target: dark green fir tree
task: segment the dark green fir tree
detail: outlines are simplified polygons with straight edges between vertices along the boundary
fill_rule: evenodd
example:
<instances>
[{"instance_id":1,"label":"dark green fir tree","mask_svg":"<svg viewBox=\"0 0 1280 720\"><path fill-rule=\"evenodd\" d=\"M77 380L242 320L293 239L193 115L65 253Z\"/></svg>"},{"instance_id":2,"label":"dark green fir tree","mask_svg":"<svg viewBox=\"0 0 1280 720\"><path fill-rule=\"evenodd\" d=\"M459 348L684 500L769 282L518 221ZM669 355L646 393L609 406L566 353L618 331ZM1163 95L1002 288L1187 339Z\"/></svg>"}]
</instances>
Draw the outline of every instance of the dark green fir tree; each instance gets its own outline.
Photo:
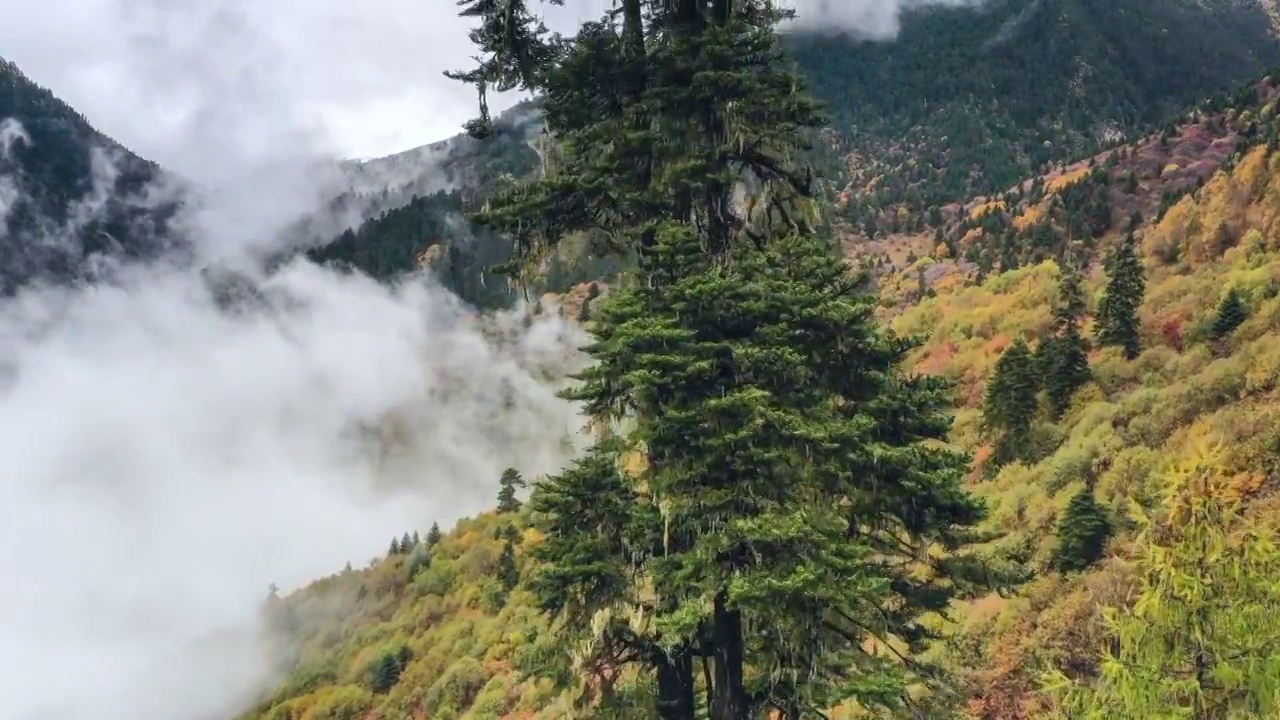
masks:
<instances>
[{"instance_id":1,"label":"dark green fir tree","mask_svg":"<svg viewBox=\"0 0 1280 720\"><path fill-rule=\"evenodd\" d=\"M505 591L509 592L519 583L519 573L516 561L513 541L509 537L503 541L502 550L498 560L497 575Z\"/></svg>"},{"instance_id":2,"label":"dark green fir tree","mask_svg":"<svg viewBox=\"0 0 1280 720\"><path fill-rule=\"evenodd\" d=\"M1135 359L1141 348L1140 342L1138 313L1145 295L1145 279L1142 264L1137 252L1134 236L1131 232L1107 263L1108 283L1098 306L1097 321L1097 335L1099 344L1120 347L1126 359Z\"/></svg>"},{"instance_id":3,"label":"dark green fir tree","mask_svg":"<svg viewBox=\"0 0 1280 720\"><path fill-rule=\"evenodd\" d=\"M1248 313L1247 309L1240 294L1236 288L1231 288L1219 303L1216 313L1216 317L1211 329L1211 334L1214 339L1221 339L1227 337L1247 319Z\"/></svg>"},{"instance_id":4,"label":"dark green fir tree","mask_svg":"<svg viewBox=\"0 0 1280 720\"><path fill-rule=\"evenodd\" d=\"M1057 530L1057 545L1054 555L1054 565L1060 572L1073 572L1086 569L1101 557L1110 532L1110 526L1103 510L1096 502L1092 488L1086 487L1073 496L1058 523Z\"/></svg>"},{"instance_id":5,"label":"dark green fir tree","mask_svg":"<svg viewBox=\"0 0 1280 720\"><path fill-rule=\"evenodd\" d=\"M1044 347L1045 388L1047 392L1049 415L1056 420L1065 413L1076 391L1090 380L1092 375L1088 362L1087 344L1079 327L1087 310L1080 272L1068 258L1063 264L1058 303L1054 309L1055 331L1051 339Z\"/></svg>"},{"instance_id":6,"label":"dark green fir tree","mask_svg":"<svg viewBox=\"0 0 1280 720\"><path fill-rule=\"evenodd\" d=\"M1040 384L1040 375L1034 357L1025 341L1019 337L1004 351L996 364L985 392L983 407L983 427L994 448L990 468L996 469L1014 461L1029 459L1032 442L1031 430L1038 411L1038 395Z\"/></svg>"},{"instance_id":7,"label":"dark green fir tree","mask_svg":"<svg viewBox=\"0 0 1280 720\"><path fill-rule=\"evenodd\" d=\"M762 0L623 0L616 20L584 24L570 41L545 43L534 34L497 44L480 34L481 68L514 68L541 93L545 122L556 147L541 176L498 192L475 221L512 237L516 271L533 268L569 234L598 233L613 252L638 258L633 281L593 304L591 364L570 396L580 401L601 437L575 466L534 486L529 520L543 534L529 586L538 605L553 617L560 647L588 648L583 665L627 670L649 701L629 714L671 720L813 717L847 700L897 713L906 709L908 685L938 678L919 652L939 637L925 620L961 598L987 592L993 576L972 549L985 506L962 488L969 459L945 444L951 395L945 383L908 374L901 366L914 344L881 328L863 282L820 233L809 170L796 160L821 121L773 32L782 15ZM758 190L737 203L734 192L747 177ZM904 665L888 646L918 654Z\"/></svg>"},{"instance_id":8,"label":"dark green fir tree","mask_svg":"<svg viewBox=\"0 0 1280 720\"><path fill-rule=\"evenodd\" d=\"M520 473L513 468L509 468L502 473L499 481L500 485L497 510L501 513L514 513L520 509L521 503L517 497L518 489L525 487L525 482Z\"/></svg>"},{"instance_id":9,"label":"dark green fir tree","mask_svg":"<svg viewBox=\"0 0 1280 720\"><path fill-rule=\"evenodd\" d=\"M386 652L378 657L369 670L369 677L370 689L377 694L384 694L390 691L398 682L403 669L402 662L395 652Z\"/></svg>"}]
</instances>

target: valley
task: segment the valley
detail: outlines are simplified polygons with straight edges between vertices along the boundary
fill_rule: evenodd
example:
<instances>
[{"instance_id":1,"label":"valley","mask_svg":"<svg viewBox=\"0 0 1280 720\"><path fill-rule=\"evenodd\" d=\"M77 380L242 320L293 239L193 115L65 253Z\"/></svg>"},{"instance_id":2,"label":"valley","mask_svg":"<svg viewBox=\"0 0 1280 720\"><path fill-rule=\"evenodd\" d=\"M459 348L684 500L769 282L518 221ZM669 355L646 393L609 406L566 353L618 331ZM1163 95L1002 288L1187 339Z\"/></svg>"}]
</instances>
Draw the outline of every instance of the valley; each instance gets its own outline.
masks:
<instances>
[{"instance_id":1,"label":"valley","mask_svg":"<svg viewBox=\"0 0 1280 720\"><path fill-rule=\"evenodd\" d=\"M615 28L584 24L578 42L561 48L519 22L495 31L500 18L476 0L478 77L539 92L477 133L339 168L328 203L292 224L273 263L305 260L357 284L448 290L457 316L492 323L484 342L555 315L561 332L540 369L501 367L466 334L447 336L484 357L470 382L437 381L403 434L439 433L468 474L467 498L488 492L496 506L447 526L430 516L386 530L389 551L282 594L273 587L259 611L272 678L233 720L799 720L1266 719L1280 713L1278 485L1280 456L1280 58L1275 5L1265 0L1006 0L906 9L894 40L773 34L766 14L703 21L635 3ZM0 237L7 294L44 279L91 282L84 260L100 252L138 260L184 251L181 233L167 229L189 197L179 180L161 201L140 200L164 171L120 147L9 64L0 68L0 178L22 192ZM571 461L527 477L504 465L517 445L470 424L455 437L437 407L461 412L472 395L563 434L555 392L586 419ZM69 223L82 243L47 255L38 239ZM75 208L106 181L112 189L87 222ZM578 332L588 365L554 354ZM98 146L117 154L117 174L95 173ZM486 457L466 465L467 433L484 438ZM470 357L460 351L445 370L466 373ZM820 172L811 188L799 179L804 165ZM455 385L464 398L436 405Z\"/></svg>"}]
</instances>

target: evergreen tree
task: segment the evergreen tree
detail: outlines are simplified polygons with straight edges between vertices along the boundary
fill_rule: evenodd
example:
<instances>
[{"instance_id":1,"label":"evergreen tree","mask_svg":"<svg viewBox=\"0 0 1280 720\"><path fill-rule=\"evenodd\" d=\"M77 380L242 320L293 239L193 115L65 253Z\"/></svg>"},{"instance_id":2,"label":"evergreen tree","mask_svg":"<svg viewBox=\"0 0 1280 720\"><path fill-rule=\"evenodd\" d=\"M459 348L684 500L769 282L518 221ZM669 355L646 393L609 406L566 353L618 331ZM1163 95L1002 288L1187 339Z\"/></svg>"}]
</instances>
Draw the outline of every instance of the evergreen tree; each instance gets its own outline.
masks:
<instances>
[{"instance_id":1,"label":"evergreen tree","mask_svg":"<svg viewBox=\"0 0 1280 720\"><path fill-rule=\"evenodd\" d=\"M1247 317L1247 310L1237 289L1232 287L1219 303L1215 320L1211 329L1211 334L1214 339L1221 339L1227 336L1242 324Z\"/></svg>"},{"instance_id":2,"label":"evergreen tree","mask_svg":"<svg viewBox=\"0 0 1280 720\"><path fill-rule=\"evenodd\" d=\"M899 377L894 369L912 345L875 329L872 300L850 294L843 263L804 238L779 239L765 251L748 248L734 254L730 270L715 268L690 232L663 232L643 268L651 277L676 279L658 288L640 284L607 301L591 351L598 359L580 396L594 412L617 406L616 389L628 378L625 403L635 408L635 431L597 447L592 461L535 489L534 516L548 541L536 549L546 568L536 586L546 607L582 619L629 596L636 556L658 598L641 610L661 632L639 639L622 615L615 635L626 639L629 653L647 654L675 645L659 670L678 678L669 689L674 707L692 706L691 655L698 647L711 654L710 705L731 718L772 707L791 716L837 703L848 692L867 704L898 706L904 687L903 669L887 656L865 656L860 643L897 638L916 651L934 637L918 620L978 585L959 562L925 579L906 570L915 554L936 543L960 549L971 539L982 507L959 488L968 461L948 451L919 452L925 440L945 437L945 389L931 380ZM618 472L618 455L627 447L643 448L642 493ZM784 667L799 673L751 691L746 677ZM898 608L886 617L868 609L882 606ZM763 637L747 629L772 627Z\"/></svg>"},{"instance_id":3,"label":"evergreen tree","mask_svg":"<svg viewBox=\"0 0 1280 720\"><path fill-rule=\"evenodd\" d=\"M400 554L401 550L400 543L399 539L393 537L388 550L388 556L391 557Z\"/></svg>"},{"instance_id":4,"label":"evergreen tree","mask_svg":"<svg viewBox=\"0 0 1280 720\"><path fill-rule=\"evenodd\" d=\"M513 542L509 538L504 541L498 564L497 575L505 591L510 592L519 582L519 574L516 562Z\"/></svg>"},{"instance_id":5,"label":"evergreen tree","mask_svg":"<svg viewBox=\"0 0 1280 720\"><path fill-rule=\"evenodd\" d=\"M406 570L406 576L408 581L412 581L418 573L431 566L431 557L428 551L421 547L416 547L410 557Z\"/></svg>"},{"instance_id":6,"label":"evergreen tree","mask_svg":"<svg viewBox=\"0 0 1280 720\"><path fill-rule=\"evenodd\" d=\"M546 41L547 28L528 9L526 0L461 0L461 17L480 19L480 25L469 32L470 39L486 56L479 66L469 71L447 71L446 76L475 86L479 95L480 117L467 123L466 129L474 138L489 138L494 132L487 104L487 90L492 89L503 92L515 89L528 90L537 85L537 75L555 55L554 46Z\"/></svg>"},{"instance_id":7,"label":"evergreen tree","mask_svg":"<svg viewBox=\"0 0 1280 720\"><path fill-rule=\"evenodd\" d=\"M516 495L517 489L525 487L525 482L519 473L513 468L507 468L500 477L500 488L498 496L498 513L514 513L520 509L521 504Z\"/></svg>"},{"instance_id":8,"label":"evergreen tree","mask_svg":"<svg viewBox=\"0 0 1280 720\"><path fill-rule=\"evenodd\" d=\"M414 547L414 543L410 534L407 531L402 537L400 541L400 554L409 554Z\"/></svg>"},{"instance_id":9,"label":"evergreen tree","mask_svg":"<svg viewBox=\"0 0 1280 720\"><path fill-rule=\"evenodd\" d=\"M1137 357L1140 349L1138 311L1143 301L1145 293L1145 280L1142 265L1136 250L1134 237L1131 232L1108 263L1108 284L1099 304L1097 318L1099 344L1121 347L1125 357L1131 360Z\"/></svg>"},{"instance_id":10,"label":"evergreen tree","mask_svg":"<svg viewBox=\"0 0 1280 720\"><path fill-rule=\"evenodd\" d=\"M1050 415L1056 420L1065 413L1075 392L1092 378L1088 363L1086 342L1080 330L1080 323L1087 309L1080 275L1071 260L1063 262L1059 299L1054 311L1055 321L1055 332L1051 343L1045 344L1046 386Z\"/></svg>"},{"instance_id":11,"label":"evergreen tree","mask_svg":"<svg viewBox=\"0 0 1280 720\"><path fill-rule=\"evenodd\" d=\"M937 637L921 619L989 586L987 569L968 550L985 508L961 487L968 459L947 447L949 388L935 380L908 376L899 368L912 343L876 327L874 305L831 245L818 236L808 170L792 161L820 119L778 46L773 27L782 15L762 0L623 0L619 22L585 23L571 42L547 44L550 61L521 75L542 91L545 124L557 143L542 177L499 191L476 221L512 236L517 270L533 267L568 234L586 230L605 237L613 250L638 256L638 281L600 301L589 352L595 359L575 393L603 436L572 468L537 485L530 499L532 520L545 539L532 549L541 561L530 585L541 608L558 617L559 643L585 649L578 657L586 666L633 669L653 689L654 713L664 720L693 720L701 703L709 720L740 720L769 713L797 720L852 698L867 707L902 708L908 681L924 674L922 660L905 666L886 648L899 642L915 652ZM738 206L733 190L748 174L763 189ZM508 48L492 49L476 42L504 68L522 56Z\"/></svg>"},{"instance_id":12,"label":"evergreen tree","mask_svg":"<svg viewBox=\"0 0 1280 720\"><path fill-rule=\"evenodd\" d=\"M437 522L433 522L426 537L426 547L428 551L432 550L438 545L442 538L442 533Z\"/></svg>"},{"instance_id":13,"label":"evergreen tree","mask_svg":"<svg viewBox=\"0 0 1280 720\"><path fill-rule=\"evenodd\" d=\"M1054 565L1062 572L1082 571L1102 557L1105 543L1110 533L1110 528L1102 508L1097 504L1091 487L1086 487L1073 496L1059 521L1057 529L1057 546L1054 557Z\"/></svg>"},{"instance_id":14,"label":"evergreen tree","mask_svg":"<svg viewBox=\"0 0 1280 720\"><path fill-rule=\"evenodd\" d=\"M1221 459L1208 454L1178 469L1170 481L1160 518L1139 515L1138 562L1140 590L1133 608L1111 608L1106 616L1114 639L1103 657L1101 676L1093 686L1078 685L1057 672L1052 688L1061 692L1066 716L1083 720L1146 720L1152 718L1185 718L1192 720L1280 717L1280 583L1280 555L1274 530L1267 522L1244 521L1238 496L1220 473Z\"/></svg>"},{"instance_id":15,"label":"evergreen tree","mask_svg":"<svg viewBox=\"0 0 1280 720\"><path fill-rule=\"evenodd\" d=\"M396 653L386 652L379 656L369 669L369 679L370 689L377 694L384 694L390 691L398 682L403 669L403 663Z\"/></svg>"},{"instance_id":16,"label":"evergreen tree","mask_svg":"<svg viewBox=\"0 0 1280 720\"><path fill-rule=\"evenodd\" d=\"M995 443L990 467L997 468L1014 461L1030 459L1031 431L1038 407L1039 374L1032 354L1025 341L1019 338L1004 351L995 366L984 396L983 413L984 430Z\"/></svg>"}]
</instances>

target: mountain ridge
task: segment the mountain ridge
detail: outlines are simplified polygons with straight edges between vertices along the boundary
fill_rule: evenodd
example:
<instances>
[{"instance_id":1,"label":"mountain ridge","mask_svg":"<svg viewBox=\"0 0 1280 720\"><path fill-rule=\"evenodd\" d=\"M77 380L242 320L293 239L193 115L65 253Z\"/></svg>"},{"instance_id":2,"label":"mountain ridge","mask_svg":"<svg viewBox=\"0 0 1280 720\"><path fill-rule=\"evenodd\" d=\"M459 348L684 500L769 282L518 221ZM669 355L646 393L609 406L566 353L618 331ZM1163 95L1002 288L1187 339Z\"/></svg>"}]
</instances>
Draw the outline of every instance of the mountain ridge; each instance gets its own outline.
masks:
<instances>
[{"instance_id":1,"label":"mountain ridge","mask_svg":"<svg viewBox=\"0 0 1280 720\"><path fill-rule=\"evenodd\" d=\"M154 196L152 192L160 180L177 187L179 183L154 163L140 157L92 126L84 116L24 75L14 62L0 58L0 119L9 129L5 150L0 156L0 176L6 180L10 199L0 216L0 292L11 293L34 279L65 281L92 276L96 258L112 257L153 258L183 248L171 225L181 200Z\"/></svg>"}]
</instances>

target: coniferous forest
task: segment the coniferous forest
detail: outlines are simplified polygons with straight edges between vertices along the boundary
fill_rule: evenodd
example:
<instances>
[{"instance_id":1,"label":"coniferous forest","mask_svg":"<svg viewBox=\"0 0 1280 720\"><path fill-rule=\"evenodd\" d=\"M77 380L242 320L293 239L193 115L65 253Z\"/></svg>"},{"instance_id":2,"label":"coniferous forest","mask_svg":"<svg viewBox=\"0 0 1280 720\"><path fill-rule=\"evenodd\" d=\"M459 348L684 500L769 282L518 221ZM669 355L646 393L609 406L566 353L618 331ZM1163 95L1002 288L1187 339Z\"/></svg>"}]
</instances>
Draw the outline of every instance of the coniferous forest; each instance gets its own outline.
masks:
<instances>
[{"instance_id":1,"label":"coniferous forest","mask_svg":"<svg viewBox=\"0 0 1280 720\"><path fill-rule=\"evenodd\" d=\"M1043 84L1006 109L1011 134L962 139L942 115L912 116L913 85L940 62L923 56L915 70L886 46L858 46L861 53L882 53L880 107L835 94L843 84L799 71L835 44L797 46L777 32L782 15L757 0L625 0L614 19L583 24L570 40L547 34L530 5L469 0L478 65L449 73L478 90L480 111L466 129L479 144L499 135L485 101L493 89L534 90L553 145L535 173L494 183L484 203L465 207L472 230L501 243L505 253L486 272L541 290L608 278L611 288L589 293L590 365L569 393L593 422L592 446L570 467L546 478L494 477L497 509L443 532L397 536L386 558L267 605L290 677L245 719L470 718L817 719L1268 718L1280 713L1280 591L1274 513L1280 458L1276 325L1280 312L1280 190L1276 80L1260 69L1252 79L1216 75L1224 50L1162 94L1088 91L1058 110L1049 59ZM915 203L896 226L872 228L847 210L861 195L832 196L832 156L909 133L908 124L949 139L935 178L875 201ZM933 22L938 52L958 37L968 10L940 10L904 20L904 38ZM1114 22L1097 39L1135 20L1155 24L1174 4L1092 8ZM1200 5L1176 22L1201 22L1201 32L1254 37ZM1022 21L1050 59L1060 50L1047 19L1027 10ZM987 154L990 171L948 181L960 153ZM1144 57L1153 36L1097 41ZM1123 118L1124 137L1089 135L1100 116ZM1080 23L1089 2L1042 4ZM937 73L960 88L972 62ZM986 18L997 35L1010 16ZM1013 147L1008 163L989 150ZM1106 57L1130 71L1133 58Z\"/></svg>"}]
</instances>

